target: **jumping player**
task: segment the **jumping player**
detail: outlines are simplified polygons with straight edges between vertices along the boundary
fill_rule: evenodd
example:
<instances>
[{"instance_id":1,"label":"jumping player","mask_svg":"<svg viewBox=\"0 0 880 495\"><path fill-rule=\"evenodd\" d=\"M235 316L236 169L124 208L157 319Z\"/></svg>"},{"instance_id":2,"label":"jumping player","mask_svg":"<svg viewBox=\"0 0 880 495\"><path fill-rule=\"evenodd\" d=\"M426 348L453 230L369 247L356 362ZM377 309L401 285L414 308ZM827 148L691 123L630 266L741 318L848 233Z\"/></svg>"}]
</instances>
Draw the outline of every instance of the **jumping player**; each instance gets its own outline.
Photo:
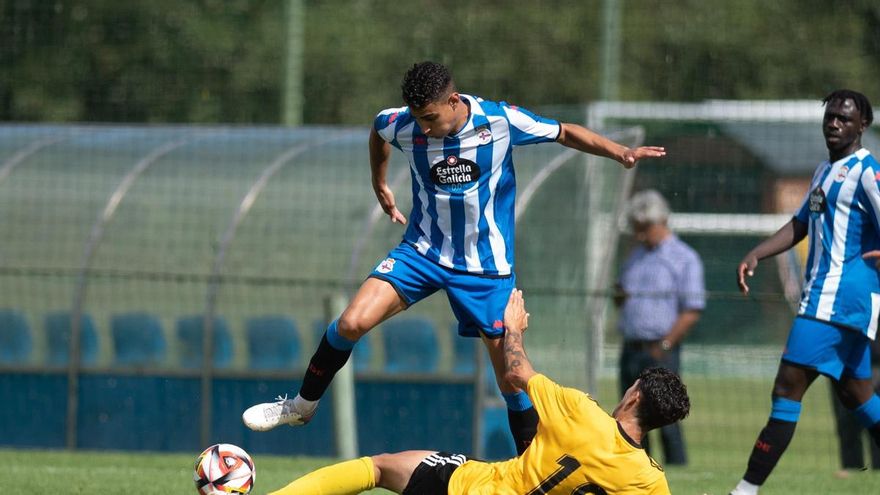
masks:
<instances>
[{"instance_id":1,"label":"jumping player","mask_svg":"<svg viewBox=\"0 0 880 495\"><path fill-rule=\"evenodd\" d=\"M521 456L504 462L488 463L469 459L464 455L430 451L411 451L360 458L319 469L293 482L272 495L349 495L379 487L406 495L469 494L473 495L569 493L574 494L670 494L663 469L648 456L640 444L649 430L676 422L688 414L690 406L686 388L677 375L663 368L646 368L609 416L590 396L577 390L560 386L534 370L523 348L523 334L529 323L521 291L513 290L504 314L504 368L507 378L518 387L527 391L539 414L540 420L534 440Z\"/></svg>"},{"instance_id":2,"label":"jumping player","mask_svg":"<svg viewBox=\"0 0 880 495\"><path fill-rule=\"evenodd\" d=\"M793 437L805 392L819 374L829 377L842 404L853 412L880 446L880 397L874 394L871 384L870 341L875 339L880 308L880 275L870 259L880 247L880 165L861 143L861 136L873 120L872 106L863 94L848 90L837 90L823 98L825 109L822 128L830 158L817 168L805 201L790 222L747 254L737 268L737 281L741 291L747 295L746 276L752 276L759 261L787 250L809 235L809 254L799 311L790 331L773 388L770 418L756 441L744 476L731 495L754 495L770 474Z\"/></svg>"},{"instance_id":3,"label":"jumping player","mask_svg":"<svg viewBox=\"0 0 880 495\"><path fill-rule=\"evenodd\" d=\"M513 270L515 179L511 155L514 146L553 141L581 151L611 158L630 169L641 158L665 156L663 147L626 148L583 127L539 117L522 108L459 93L447 67L430 61L413 65L403 79L402 94L406 107L388 109L378 113L368 139L373 188L379 203L393 223L408 224L402 243L374 268L341 316L330 324L310 362L297 397L253 406L244 412L243 420L252 430L267 430L281 424L301 425L309 421L336 372L345 364L358 340L377 325L440 289L445 289L462 337L481 337L488 349L498 384L507 403L511 428L519 453L533 437L538 418L526 393L503 378L502 317L509 292L516 284ZM414 204L408 221L397 208L395 198L385 179L392 146L405 153L410 165Z\"/></svg>"}]
</instances>

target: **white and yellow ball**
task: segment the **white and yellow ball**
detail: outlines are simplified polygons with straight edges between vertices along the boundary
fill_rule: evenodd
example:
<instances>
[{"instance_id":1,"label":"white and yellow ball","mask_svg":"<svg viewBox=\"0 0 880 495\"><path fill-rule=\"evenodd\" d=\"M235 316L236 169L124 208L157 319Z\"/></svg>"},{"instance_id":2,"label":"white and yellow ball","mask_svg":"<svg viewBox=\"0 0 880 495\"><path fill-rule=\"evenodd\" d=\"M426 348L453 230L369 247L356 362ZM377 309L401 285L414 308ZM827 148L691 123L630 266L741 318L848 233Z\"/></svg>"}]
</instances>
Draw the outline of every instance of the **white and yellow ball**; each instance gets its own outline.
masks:
<instances>
[{"instance_id":1,"label":"white and yellow ball","mask_svg":"<svg viewBox=\"0 0 880 495\"><path fill-rule=\"evenodd\" d=\"M217 444L209 447L200 454L196 461L194 469L194 481L199 494L206 495L249 494L253 486L255 477L255 469L251 457L241 448L231 444Z\"/></svg>"}]
</instances>

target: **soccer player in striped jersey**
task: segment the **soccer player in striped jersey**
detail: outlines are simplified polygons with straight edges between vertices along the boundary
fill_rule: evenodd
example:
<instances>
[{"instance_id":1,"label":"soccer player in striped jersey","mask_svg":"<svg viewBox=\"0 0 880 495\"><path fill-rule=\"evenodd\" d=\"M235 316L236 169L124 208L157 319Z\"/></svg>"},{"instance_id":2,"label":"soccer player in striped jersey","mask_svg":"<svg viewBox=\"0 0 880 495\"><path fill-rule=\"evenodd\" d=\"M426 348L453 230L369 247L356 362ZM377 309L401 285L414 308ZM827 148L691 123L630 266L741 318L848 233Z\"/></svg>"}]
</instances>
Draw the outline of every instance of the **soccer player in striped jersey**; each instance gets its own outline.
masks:
<instances>
[{"instance_id":1,"label":"soccer player in striped jersey","mask_svg":"<svg viewBox=\"0 0 880 495\"><path fill-rule=\"evenodd\" d=\"M414 65L405 75L401 89L405 107L388 109L378 113L368 139L373 188L379 203L393 223L408 224L401 243L371 273L340 317L330 324L310 362L297 397L253 406L243 413L243 421L254 430L266 430L281 424L302 424L308 421L336 372L346 363L356 342L377 325L442 288L446 291L461 336L482 338L488 349L497 381L508 406L508 415L517 448L521 453L534 434L537 417L526 393L503 379L502 316L510 289L515 286L514 263L514 221L515 181L512 156L513 147L551 141L585 152L611 158L630 169L642 158L665 156L663 147L626 148L583 127L544 118L516 106L459 93L448 69L439 63L425 62ZM394 196L385 179L392 147L402 151L408 159L412 178L413 206L409 220L398 210Z\"/></svg>"},{"instance_id":2,"label":"soccer player in striped jersey","mask_svg":"<svg viewBox=\"0 0 880 495\"><path fill-rule=\"evenodd\" d=\"M880 166L870 152L861 146L861 136L873 120L872 106L863 94L848 90L836 90L823 99L825 110L822 128L830 158L818 166L803 204L788 224L750 251L738 266L737 281L742 293L748 294L747 276L752 276L759 261L787 250L808 236L809 251L800 306L784 349L772 393L772 406L769 420L756 441L744 477L731 493L735 495L754 495L769 475L793 437L805 392L819 374L829 377L842 404L850 409L880 445L880 397L874 394L871 384L870 341L875 339L880 308L880 274L870 259L880 247Z\"/></svg>"},{"instance_id":3,"label":"soccer player in striped jersey","mask_svg":"<svg viewBox=\"0 0 880 495\"><path fill-rule=\"evenodd\" d=\"M643 371L609 416L587 393L561 386L534 370L523 348L523 333L529 325L521 291L513 289L504 316L503 357L506 376L517 386L527 391L539 414L540 420L535 438L522 455L506 461L491 463L469 459L465 455L431 451L409 451L361 458L325 467L299 478L272 495L349 495L380 487L405 495L588 494L637 494L666 495L670 493L664 471L639 445L650 430L679 421L689 414L690 403L686 388L679 376L663 368L650 368Z\"/></svg>"}]
</instances>

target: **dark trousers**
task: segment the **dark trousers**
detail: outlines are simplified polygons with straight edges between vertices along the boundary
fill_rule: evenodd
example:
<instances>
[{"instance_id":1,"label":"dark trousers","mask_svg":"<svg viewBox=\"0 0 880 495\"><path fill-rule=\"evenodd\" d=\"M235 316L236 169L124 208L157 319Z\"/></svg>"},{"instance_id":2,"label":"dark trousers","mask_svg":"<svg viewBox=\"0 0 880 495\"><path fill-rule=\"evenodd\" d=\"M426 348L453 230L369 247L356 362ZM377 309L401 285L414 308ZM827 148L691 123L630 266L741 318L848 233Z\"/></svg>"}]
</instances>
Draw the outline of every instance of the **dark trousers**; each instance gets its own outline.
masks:
<instances>
[{"instance_id":1,"label":"dark trousers","mask_svg":"<svg viewBox=\"0 0 880 495\"><path fill-rule=\"evenodd\" d=\"M650 353L651 342L643 341L626 341L623 346L620 359L620 383L621 396L635 381L643 369L659 366L680 374L680 346L666 352L661 359L655 359ZM677 422L660 429L660 433L664 456L664 465L683 465L687 463L686 450L680 424ZM648 435L642 438L642 445L650 455Z\"/></svg>"},{"instance_id":2,"label":"dark trousers","mask_svg":"<svg viewBox=\"0 0 880 495\"><path fill-rule=\"evenodd\" d=\"M880 449L876 444L866 433L865 429L852 412L844 407L832 389L831 391L833 408L836 424L836 431L838 436L841 465L844 469L861 469L866 468L864 453L864 440L867 440L871 456L871 469L880 469ZM880 393L880 381L875 380L875 392Z\"/></svg>"}]
</instances>

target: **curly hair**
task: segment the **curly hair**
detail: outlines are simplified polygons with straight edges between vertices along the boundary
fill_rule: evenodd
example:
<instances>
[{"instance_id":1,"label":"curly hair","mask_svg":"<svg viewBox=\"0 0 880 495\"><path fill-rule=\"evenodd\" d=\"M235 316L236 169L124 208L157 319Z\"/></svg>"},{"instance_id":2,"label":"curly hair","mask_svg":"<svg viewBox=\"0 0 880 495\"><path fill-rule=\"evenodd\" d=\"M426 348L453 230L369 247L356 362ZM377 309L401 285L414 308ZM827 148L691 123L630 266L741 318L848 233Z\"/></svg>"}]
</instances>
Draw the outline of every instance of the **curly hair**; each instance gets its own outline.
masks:
<instances>
[{"instance_id":1,"label":"curly hair","mask_svg":"<svg viewBox=\"0 0 880 495\"><path fill-rule=\"evenodd\" d=\"M677 374L665 368L654 367L643 370L638 378L639 382L638 387L641 397L637 412L640 424L646 431L671 424L684 418L689 414L690 402L685 385Z\"/></svg>"},{"instance_id":2,"label":"curly hair","mask_svg":"<svg viewBox=\"0 0 880 495\"><path fill-rule=\"evenodd\" d=\"M449 71L444 65L429 61L424 61L413 65L406 73L401 84L403 101L411 108L422 108L450 92L455 90L455 84Z\"/></svg>"},{"instance_id":3,"label":"curly hair","mask_svg":"<svg viewBox=\"0 0 880 495\"><path fill-rule=\"evenodd\" d=\"M822 101L823 105L827 105L829 102L838 101L844 101L848 99L852 99L862 118L866 122L866 126L870 126L873 120L873 112L872 107L867 97L863 94L856 91L845 89L838 89L827 95Z\"/></svg>"}]
</instances>

